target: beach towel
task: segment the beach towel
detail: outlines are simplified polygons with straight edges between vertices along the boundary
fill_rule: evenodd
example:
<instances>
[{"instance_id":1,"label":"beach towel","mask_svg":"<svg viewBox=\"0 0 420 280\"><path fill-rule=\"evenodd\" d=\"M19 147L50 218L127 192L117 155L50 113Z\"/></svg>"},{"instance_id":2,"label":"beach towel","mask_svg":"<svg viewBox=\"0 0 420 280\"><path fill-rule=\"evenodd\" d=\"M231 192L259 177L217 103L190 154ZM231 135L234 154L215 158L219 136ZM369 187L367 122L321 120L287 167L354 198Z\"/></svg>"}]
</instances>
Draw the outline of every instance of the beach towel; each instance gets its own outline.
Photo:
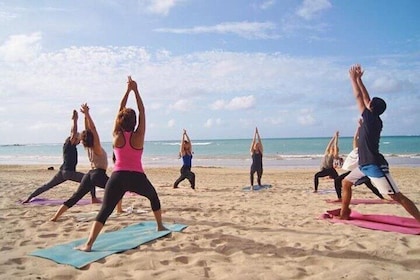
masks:
<instances>
[{"instance_id":1,"label":"beach towel","mask_svg":"<svg viewBox=\"0 0 420 280\"><path fill-rule=\"evenodd\" d=\"M341 223L354 225L360 227L369 229L408 234L419 235L420 233L420 223L413 218L396 216L394 215L370 214L361 214L354 210L352 210L349 220L341 220L336 217L340 214L340 209L336 209L334 210L326 211L320 218L328 221L334 223Z\"/></svg>"},{"instance_id":2,"label":"beach towel","mask_svg":"<svg viewBox=\"0 0 420 280\"><path fill-rule=\"evenodd\" d=\"M62 205L68 199L57 199L39 198L33 198L26 204L35 205ZM91 204L91 199L82 199L77 202L77 205L84 205Z\"/></svg>"},{"instance_id":3,"label":"beach towel","mask_svg":"<svg viewBox=\"0 0 420 280\"><path fill-rule=\"evenodd\" d=\"M378 199L352 199L350 203L350 204L354 205L363 204L396 204L397 202L392 200ZM331 203L337 204L341 204L341 202L336 199L326 199L326 202Z\"/></svg>"},{"instance_id":4,"label":"beach towel","mask_svg":"<svg viewBox=\"0 0 420 280\"><path fill-rule=\"evenodd\" d=\"M254 185L253 190L254 191L258 191L267 189L272 188L272 185L264 184L260 186L258 185ZM246 191L251 191L251 186L246 186L241 190Z\"/></svg>"},{"instance_id":5,"label":"beach towel","mask_svg":"<svg viewBox=\"0 0 420 280\"><path fill-rule=\"evenodd\" d=\"M87 239L85 238L76 240L68 243L56 245L45 249L38 249L28 255L49 259L57 263L70 265L79 269L93 262L112 254L121 252L138 247L140 245L162 237L167 235L174 231L177 232L181 231L188 226L181 224L163 224L169 230L165 231L156 231L156 221L146 221L126 227L120 230L100 234L94 244L91 252L84 252L74 249L74 247L84 244Z\"/></svg>"}]
</instances>

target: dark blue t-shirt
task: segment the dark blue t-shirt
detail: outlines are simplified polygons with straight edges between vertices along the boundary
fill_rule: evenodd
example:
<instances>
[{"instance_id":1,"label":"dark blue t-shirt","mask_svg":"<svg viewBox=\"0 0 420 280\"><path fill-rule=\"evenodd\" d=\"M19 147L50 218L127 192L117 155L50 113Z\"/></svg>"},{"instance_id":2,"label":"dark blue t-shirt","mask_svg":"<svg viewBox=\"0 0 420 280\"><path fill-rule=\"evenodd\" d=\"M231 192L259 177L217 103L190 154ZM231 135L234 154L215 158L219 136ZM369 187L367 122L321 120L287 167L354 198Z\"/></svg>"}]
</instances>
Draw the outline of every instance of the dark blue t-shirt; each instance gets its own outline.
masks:
<instances>
[{"instance_id":1,"label":"dark blue t-shirt","mask_svg":"<svg viewBox=\"0 0 420 280\"><path fill-rule=\"evenodd\" d=\"M360 128L359 133L358 147L359 159L359 165L361 166L370 164L381 165L388 164L383 155L379 152L379 148L380 136L383 125L379 115L373 113L367 109L365 109L362 114L363 121Z\"/></svg>"}]
</instances>

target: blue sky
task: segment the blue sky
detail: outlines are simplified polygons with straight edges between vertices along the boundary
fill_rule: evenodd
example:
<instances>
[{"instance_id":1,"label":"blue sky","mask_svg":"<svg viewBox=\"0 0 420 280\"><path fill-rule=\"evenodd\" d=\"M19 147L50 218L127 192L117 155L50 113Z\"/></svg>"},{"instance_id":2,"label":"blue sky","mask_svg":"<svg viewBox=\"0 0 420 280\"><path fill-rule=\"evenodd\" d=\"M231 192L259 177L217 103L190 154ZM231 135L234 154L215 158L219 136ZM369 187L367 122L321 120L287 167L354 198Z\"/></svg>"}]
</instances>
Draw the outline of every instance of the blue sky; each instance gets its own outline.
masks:
<instances>
[{"instance_id":1,"label":"blue sky","mask_svg":"<svg viewBox=\"0 0 420 280\"><path fill-rule=\"evenodd\" d=\"M384 124L383 135L420 135L420 31L420 2L415 0L368 1L364 0L341 1L323 0L219 0L55 1L0 1L0 144L51 143L62 142L69 132L71 112L85 102L90 105L93 118L103 141L110 141L113 122L129 75L138 82L146 108L147 126L146 140L177 140L185 127L192 139L237 138L251 138L257 125L263 138L332 136L337 129L344 136L352 136L358 116L348 77L348 68L355 63L361 63L365 69L364 80L371 96L380 96L388 102L388 108L383 116ZM129 106L134 107L134 99L129 99ZM83 129L83 122L79 120L79 127Z\"/></svg>"}]
</instances>

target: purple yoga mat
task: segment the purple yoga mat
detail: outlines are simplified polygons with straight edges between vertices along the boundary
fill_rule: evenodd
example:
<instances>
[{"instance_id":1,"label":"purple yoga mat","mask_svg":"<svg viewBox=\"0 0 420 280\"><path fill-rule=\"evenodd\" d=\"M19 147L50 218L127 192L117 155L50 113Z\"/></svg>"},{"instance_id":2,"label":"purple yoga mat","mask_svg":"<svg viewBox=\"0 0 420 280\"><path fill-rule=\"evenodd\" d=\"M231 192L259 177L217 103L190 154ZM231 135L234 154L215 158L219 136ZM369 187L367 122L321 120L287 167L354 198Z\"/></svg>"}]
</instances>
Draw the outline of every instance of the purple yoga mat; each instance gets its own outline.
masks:
<instances>
[{"instance_id":1,"label":"purple yoga mat","mask_svg":"<svg viewBox=\"0 0 420 280\"><path fill-rule=\"evenodd\" d=\"M349 220L342 220L338 218L341 209L336 209L334 210L327 211L319 218L327 220L333 223L340 223L351 224L359 227L390 232L395 232L407 234L420 235L420 223L413 218L403 217L391 215L373 214L361 214L354 210L352 210Z\"/></svg>"},{"instance_id":2,"label":"purple yoga mat","mask_svg":"<svg viewBox=\"0 0 420 280\"><path fill-rule=\"evenodd\" d=\"M352 199L350 203L350 204L354 205L361 204L394 204L398 202L392 200L376 199ZM342 202L335 200L337 199L326 199L326 202L331 203L339 204Z\"/></svg>"},{"instance_id":3,"label":"purple yoga mat","mask_svg":"<svg viewBox=\"0 0 420 280\"><path fill-rule=\"evenodd\" d=\"M56 199L38 198L34 198L27 204L34 205L60 205L64 203L67 199ZM82 199L77 202L77 205L84 205L91 204L91 200L89 199Z\"/></svg>"}]
</instances>

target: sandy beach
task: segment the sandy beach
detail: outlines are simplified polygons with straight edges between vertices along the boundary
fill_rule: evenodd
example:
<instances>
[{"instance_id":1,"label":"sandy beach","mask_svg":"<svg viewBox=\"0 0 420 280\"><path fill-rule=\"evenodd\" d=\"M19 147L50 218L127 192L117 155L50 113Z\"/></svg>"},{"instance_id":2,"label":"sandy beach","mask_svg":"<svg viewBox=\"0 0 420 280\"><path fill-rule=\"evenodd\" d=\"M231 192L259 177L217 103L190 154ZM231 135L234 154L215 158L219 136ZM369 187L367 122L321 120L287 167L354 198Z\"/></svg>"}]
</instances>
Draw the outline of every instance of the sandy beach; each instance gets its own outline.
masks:
<instances>
[{"instance_id":1,"label":"sandy beach","mask_svg":"<svg viewBox=\"0 0 420 280\"><path fill-rule=\"evenodd\" d=\"M92 222L78 220L81 214L99 210L100 204L75 205L55 223L48 221L59 206L20 205L17 201L24 198L54 175L56 171L48 171L45 165L18 166L14 165L1 165L0 170L1 236L0 279L242 279L414 279L420 279L420 236L364 229L353 225L335 224L318 218L324 211L340 207L324 200L336 198L335 193L317 194L312 193L314 168L300 169L280 169L272 168L264 170L263 183L272 184L272 189L252 192L246 192L241 189L249 183L248 169L209 167L193 167L197 180L197 189L193 191L185 180L178 189L173 189L172 184L179 174L179 167L167 168L147 168L146 173L158 192L162 206L164 222L174 222L189 225L185 230L118 254L114 254L80 269L58 264L50 260L27 255L32 251L81 238L87 237ZM134 207L134 213L126 213L110 218L104 228L104 232L116 230L141 221L154 220L147 198L132 195L124 197L123 208ZM391 166L391 173L402 191L420 207L420 168ZM356 211L363 213L389 214L410 217L401 206L393 204L353 205ZM67 182L41 195L46 198L68 198L77 187L77 183ZM354 198L376 198L365 186L358 186L353 193ZM319 190L333 190L333 180L321 178ZM79 171L87 171L86 167L79 167ZM99 198L104 192L98 191Z\"/></svg>"}]
</instances>

